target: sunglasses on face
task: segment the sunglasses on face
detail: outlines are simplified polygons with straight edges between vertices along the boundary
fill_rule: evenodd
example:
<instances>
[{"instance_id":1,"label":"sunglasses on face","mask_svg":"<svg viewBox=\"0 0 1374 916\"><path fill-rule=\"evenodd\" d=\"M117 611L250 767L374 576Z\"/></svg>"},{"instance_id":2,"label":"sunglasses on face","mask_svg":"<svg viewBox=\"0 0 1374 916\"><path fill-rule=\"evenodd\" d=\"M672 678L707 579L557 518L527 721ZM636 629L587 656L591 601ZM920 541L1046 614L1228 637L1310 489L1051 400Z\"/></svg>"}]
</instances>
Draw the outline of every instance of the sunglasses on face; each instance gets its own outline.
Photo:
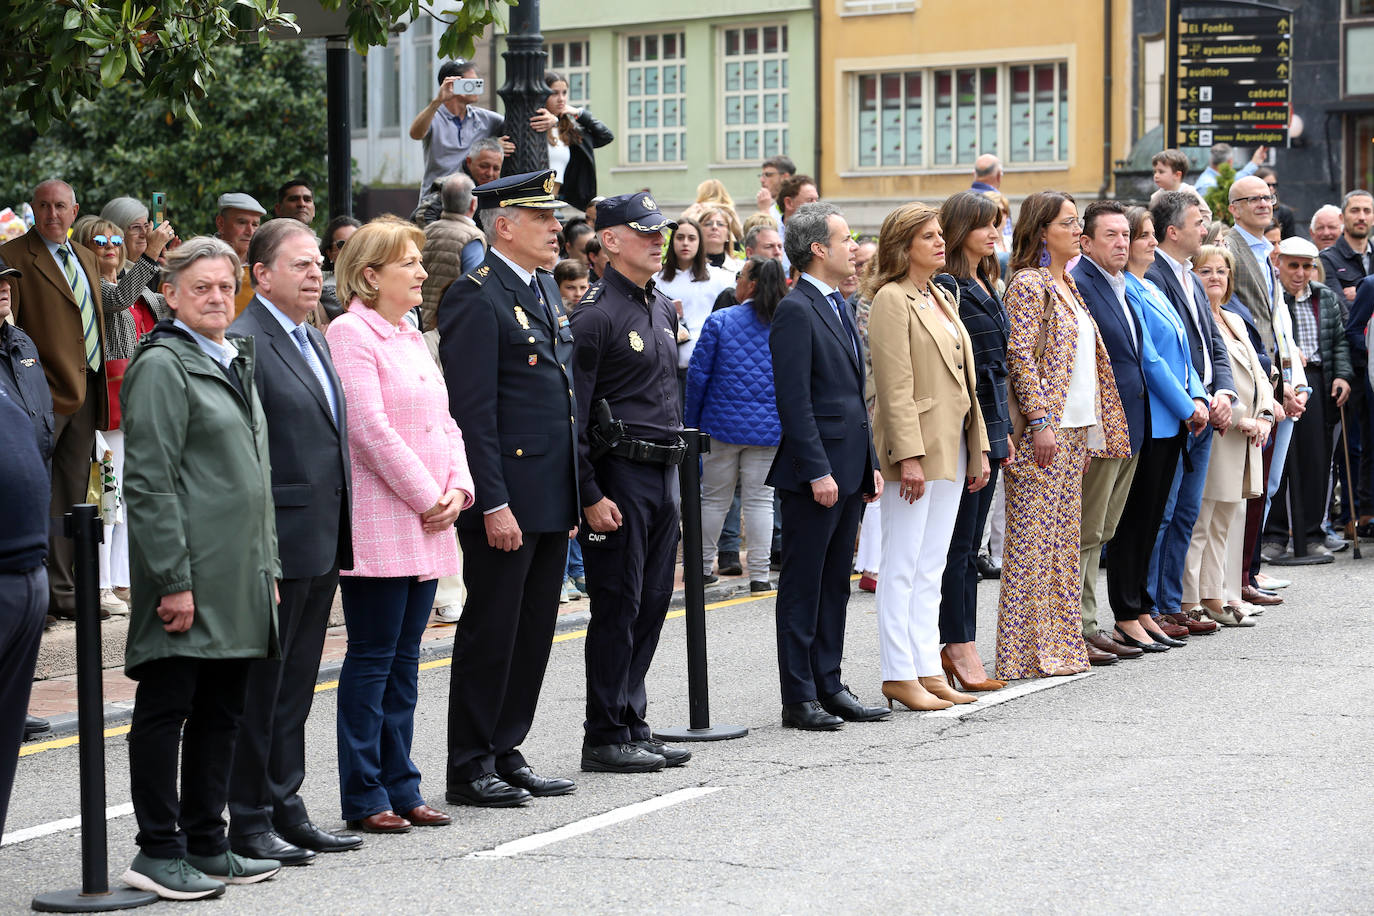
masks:
<instances>
[{"instance_id":1,"label":"sunglasses on face","mask_svg":"<svg viewBox=\"0 0 1374 916\"><path fill-rule=\"evenodd\" d=\"M336 250L341 250L344 246L346 242L346 239L336 239L330 247Z\"/></svg>"},{"instance_id":2,"label":"sunglasses on face","mask_svg":"<svg viewBox=\"0 0 1374 916\"><path fill-rule=\"evenodd\" d=\"M101 248L119 246L123 244L123 237L118 235L111 236L99 235L94 235L91 240L94 245Z\"/></svg>"}]
</instances>

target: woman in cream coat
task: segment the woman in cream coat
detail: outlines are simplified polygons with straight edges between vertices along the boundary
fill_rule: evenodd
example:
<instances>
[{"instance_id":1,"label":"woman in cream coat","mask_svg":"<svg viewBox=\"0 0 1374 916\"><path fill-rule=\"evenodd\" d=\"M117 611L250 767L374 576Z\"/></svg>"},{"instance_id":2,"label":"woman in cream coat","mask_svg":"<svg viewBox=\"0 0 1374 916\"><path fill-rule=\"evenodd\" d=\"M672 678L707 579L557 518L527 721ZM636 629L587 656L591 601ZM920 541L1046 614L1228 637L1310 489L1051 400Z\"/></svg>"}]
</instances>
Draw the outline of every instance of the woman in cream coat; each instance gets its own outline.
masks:
<instances>
[{"instance_id":1,"label":"woman in cream coat","mask_svg":"<svg viewBox=\"0 0 1374 916\"><path fill-rule=\"evenodd\" d=\"M1254 621L1239 610L1246 500L1264 495L1262 449L1270 434L1276 409L1272 381L1264 371L1250 340L1242 317L1221 307L1231 299L1235 263L1228 248L1204 245L1195 259L1195 272L1203 282L1216 324L1227 344L1238 401L1233 409L1230 434L1214 437L1200 510L1187 555L1182 586L1183 606L1196 619L1203 613L1224 626L1251 626Z\"/></svg>"},{"instance_id":2,"label":"woman in cream coat","mask_svg":"<svg viewBox=\"0 0 1374 916\"><path fill-rule=\"evenodd\" d=\"M883 695L916 710L938 709L977 699L953 690L942 677L938 621L942 577L963 486L975 492L986 484L989 474L987 433L975 393L976 380L971 341L960 320L956 299L932 279L945 264L945 247L936 209L915 202L898 208L883 221L875 270L868 276L866 293L872 297L869 325L876 404L872 429L883 477L897 485L897 495L881 515L883 571L877 589Z\"/></svg>"}]
</instances>

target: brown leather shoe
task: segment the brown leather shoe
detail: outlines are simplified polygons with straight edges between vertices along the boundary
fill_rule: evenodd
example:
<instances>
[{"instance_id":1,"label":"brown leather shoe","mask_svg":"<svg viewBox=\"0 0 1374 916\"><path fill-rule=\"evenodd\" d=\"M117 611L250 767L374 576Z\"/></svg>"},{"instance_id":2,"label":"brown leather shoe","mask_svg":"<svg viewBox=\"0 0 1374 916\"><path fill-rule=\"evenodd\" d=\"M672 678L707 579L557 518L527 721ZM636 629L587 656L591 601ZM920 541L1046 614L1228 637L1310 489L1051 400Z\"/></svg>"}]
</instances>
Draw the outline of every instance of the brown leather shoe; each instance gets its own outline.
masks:
<instances>
[{"instance_id":1,"label":"brown leather shoe","mask_svg":"<svg viewBox=\"0 0 1374 916\"><path fill-rule=\"evenodd\" d=\"M351 820L346 823L349 828L367 833L401 833L408 832L412 826L411 822L389 810L358 820Z\"/></svg>"},{"instance_id":2,"label":"brown leather shoe","mask_svg":"<svg viewBox=\"0 0 1374 916\"><path fill-rule=\"evenodd\" d=\"M1176 613L1163 615L1166 619L1186 628L1191 635L1209 635L1217 631L1220 627L1214 621L1201 619L1202 613L1195 609L1187 613ZM1193 612L1197 614L1196 618L1192 616Z\"/></svg>"},{"instance_id":3,"label":"brown leather shoe","mask_svg":"<svg viewBox=\"0 0 1374 916\"><path fill-rule=\"evenodd\" d=\"M1097 648L1090 643L1085 639L1085 645L1090 665L1096 667L1114 664L1120 659L1113 653L1104 651Z\"/></svg>"},{"instance_id":4,"label":"brown leather shoe","mask_svg":"<svg viewBox=\"0 0 1374 916\"><path fill-rule=\"evenodd\" d=\"M1280 597L1267 595L1249 584L1242 587L1242 600L1256 605L1265 606L1279 605L1284 603L1284 599Z\"/></svg>"},{"instance_id":5,"label":"brown leather shoe","mask_svg":"<svg viewBox=\"0 0 1374 916\"><path fill-rule=\"evenodd\" d=\"M1162 615L1156 621L1162 631L1165 635L1178 640L1186 639L1189 635L1189 631L1187 627L1178 625L1172 621L1171 615Z\"/></svg>"},{"instance_id":6,"label":"brown leather shoe","mask_svg":"<svg viewBox=\"0 0 1374 916\"><path fill-rule=\"evenodd\" d=\"M452 819L449 815L426 804L422 804L406 813L405 818L416 826L445 826L450 824Z\"/></svg>"},{"instance_id":7,"label":"brown leather shoe","mask_svg":"<svg viewBox=\"0 0 1374 916\"><path fill-rule=\"evenodd\" d=\"M1100 632L1091 636L1085 636L1084 639L1090 650L1095 649L1099 651L1109 653L1121 658L1138 658L1143 657L1144 651L1140 649L1123 645L1117 642L1104 633Z\"/></svg>"}]
</instances>

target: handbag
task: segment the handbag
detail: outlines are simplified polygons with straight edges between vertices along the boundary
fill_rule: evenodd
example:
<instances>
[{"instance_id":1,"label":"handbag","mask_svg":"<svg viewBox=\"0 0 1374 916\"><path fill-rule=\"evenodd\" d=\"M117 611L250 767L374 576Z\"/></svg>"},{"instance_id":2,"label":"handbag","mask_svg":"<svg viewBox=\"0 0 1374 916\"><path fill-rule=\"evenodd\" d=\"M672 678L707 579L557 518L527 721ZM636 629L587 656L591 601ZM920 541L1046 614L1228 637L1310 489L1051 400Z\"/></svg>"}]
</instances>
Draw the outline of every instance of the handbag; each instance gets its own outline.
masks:
<instances>
[{"instance_id":1,"label":"handbag","mask_svg":"<svg viewBox=\"0 0 1374 916\"><path fill-rule=\"evenodd\" d=\"M106 359L104 366L105 382L107 389L109 406L108 411L109 417L108 424L99 428L104 431L115 430L119 428L122 416L120 396L125 373L131 360L127 359Z\"/></svg>"}]
</instances>

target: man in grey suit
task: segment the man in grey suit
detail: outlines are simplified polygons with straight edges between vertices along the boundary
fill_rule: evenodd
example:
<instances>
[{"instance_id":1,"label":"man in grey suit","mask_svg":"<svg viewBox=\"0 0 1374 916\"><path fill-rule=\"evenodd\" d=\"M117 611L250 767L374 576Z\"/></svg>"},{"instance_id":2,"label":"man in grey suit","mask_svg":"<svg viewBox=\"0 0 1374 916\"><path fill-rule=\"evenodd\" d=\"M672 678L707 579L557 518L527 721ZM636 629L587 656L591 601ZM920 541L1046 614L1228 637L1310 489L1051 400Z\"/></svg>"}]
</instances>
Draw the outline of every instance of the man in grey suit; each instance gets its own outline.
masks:
<instances>
[{"instance_id":1,"label":"man in grey suit","mask_svg":"<svg viewBox=\"0 0 1374 916\"><path fill-rule=\"evenodd\" d=\"M255 661L237 745L229 790L231 849L241 856L276 859L287 865L305 865L319 852L337 852L361 846L361 837L329 834L312 824L299 793L305 769L304 726L311 707L327 622L342 567L351 567L350 476L344 396L323 335L305 322L318 303L322 286L321 257L312 231L298 220L283 218L262 225L249 244L248 263L256 295L230 327L230 335L256 337L257 360L255 380L268 424L272 482L282 574L279 605L280 660Z\"/></svg>"}]
</instances>

